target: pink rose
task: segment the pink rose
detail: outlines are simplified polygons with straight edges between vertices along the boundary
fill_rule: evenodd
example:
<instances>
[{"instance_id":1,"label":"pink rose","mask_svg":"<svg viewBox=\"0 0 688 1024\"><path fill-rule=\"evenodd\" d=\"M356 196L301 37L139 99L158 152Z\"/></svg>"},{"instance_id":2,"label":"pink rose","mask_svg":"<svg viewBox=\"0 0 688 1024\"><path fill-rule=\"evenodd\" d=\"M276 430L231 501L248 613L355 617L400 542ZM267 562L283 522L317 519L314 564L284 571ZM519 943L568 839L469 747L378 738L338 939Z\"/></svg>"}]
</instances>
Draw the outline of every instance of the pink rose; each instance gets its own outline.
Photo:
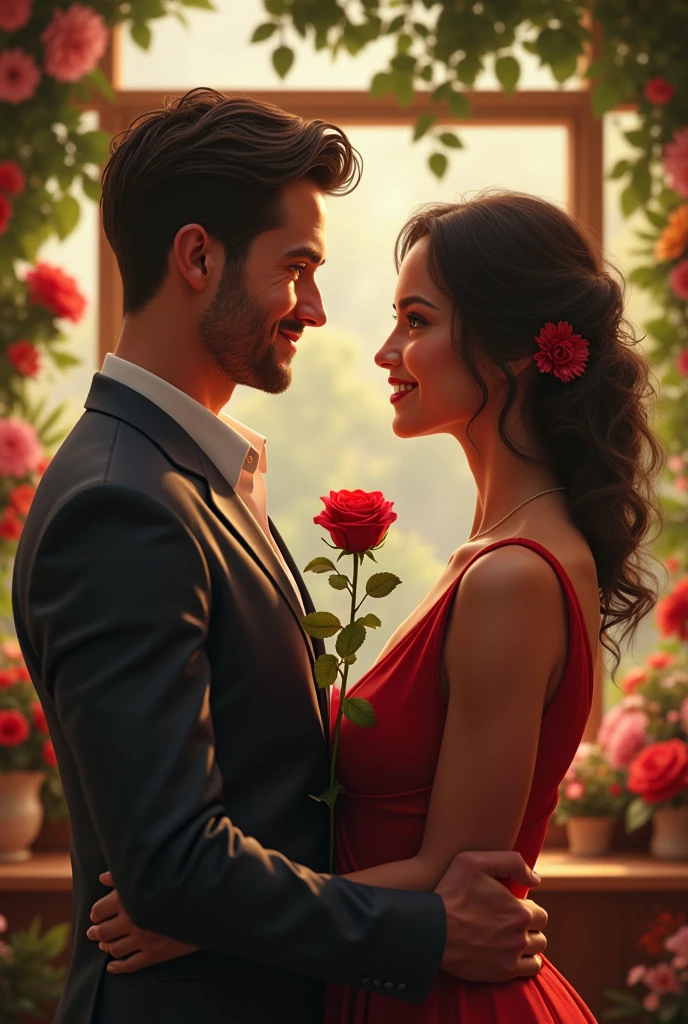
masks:
<instances>
[{"instance_id":1,"label":"pink rose","mask_svg":"<svg viewBox=\"0 0 688 1024\"><path fill-rule=\"evenodd\" d=\"M33 56L26 53L20 48L2 50L0 54L0 101L16 104L23 102L33 97L40 81L41 73Z\"/></svg>"},{"instance_id":2,"label":"pink rose","mask_svg":"<svg viewBox=\"0 0 688 1024\"><path fill-rule=\"evenodd\" d=\"M680 713L683 731L688 735L688 697L685 697L681 705Z\"/></svg>"},{"instance_id":3,"label":"pink rose","mask_svg":"<svg viewBox=\"0 0 688 1024\"><path fill-rule=\"evenodd\" d=\"M665 940L664 946L667 951L675 954L672 965L676 970L682 970L688 968L688 925L684 925L676 932Z\"/></svg>"},{"instance_id":4,"label":"pink rose","mask_svg":"<svg viewBox=\"0 0 688 1024\"><path fill-rule=\"evenodd\" d=\"M675 265L670 274L670 283L675 295L688 303L688 259L684 259Z\"/></svg>"},{"instance_id":5,"label":"pink rose","mask_svg":"<svg viewBox=\"0 0 688 1024\"><path fill-rule=\"evenodd\" d=\"M0 0L0 30L7 32L12 32L24 27L28 23L31 13L32 0Z\"/></svg>"},{"instance_id":6,"label":"pink rose","mask_svg":"<svg viewBox=\"0 0 688 1024\"><path fill-rule=\"evenodd\" d=\"M627 766L644 746L647 740L646 730L650 720L643 711L636 710L627 712L619 718L615 728L607 739L604 748L605 755L613 768L617 769Z\"/></svg>"},{"instance_id":7,"label":"pink rose","mask_svg":"<svg viewBox=\"0 0 688 1024\"><path fill-rule=\"evenodd\" d=\"M681 994L683 987L675 971L669 964L664 963L660 963L647 968L644 979L644 984L654 992L660 995L667 994Z\"/></svg>"},{"instance_id":8,"label":"pink rose","mask_svg":"<svg viewBox=\"0 0 688 1024\"><path fill-rule=\"evenodd\" d=\"M643 1006L646 1011L651 1012L655 1011L660 1006L660 997L658 993L654 992L650 992L643 998Z\"/></svg>"},{"instance_id":9,"label":"pink rose","mask_svg":"<svg viewBox=\"0 0 688 1024\"><path fill-rule=\"evenodd\" d=\"M4 419L0 418L0 476L5 476L22 478L28 475L36 466L42 455L42 451L38 437L34 428L28 423L15 417Z\"/></svg>"},{"instance_id":10,"label":"pink rose","mask_svg":"<svg viewBox=\"0 0 688 1024\"><path fill-rule=\"evenodd\" d=\"M671 187L682 197L688 197L688 126L676 131L671 142L666 144L664 148L664 158L665 168Z\"/></svg>"},{"instance_id":11,"label":"pink rose","mask_svg":"<svg viewBox=\"0 0 688 1024\"><path fill-rule=\"evenodd\" d=\"M103 17L92 8L75 3L67 11L56 7L52 20L41 36L45 49L45 67L48 74L62 82L75 83L95 69L103 56L107 47L108 39L108 29Z\"/></svg>"},{"instance_id":12,"label":"pink rose","mask_svg":"<svg viewBox=\"0 0 688 1024\"><path fill-rule=\"evenodd\" d=\"M570 781L565 788L565 795L567 799L574 801L581 799L584 795L585 791L584 785L578 781Z\"/></svg>"},{"instance_id":13,"label":"pink rose","mask_svg":"<svg viewBox=\"0 0 688 1024\"><path fill-rule=\"evenodd\" d=\"M629 987L633 987L641 981L643 980L647 967L644 965L636 965L631 967L627 975L626 984Z\"/></svg>"},{"instance_id":14,"label":"pink rose","mask_svg":"<svg viewBox=\"0 0 688 1024\"><path fill-rule=\"evenodd\" d=\"M668 556L665 561L666 567L669 573L673 573L677 571L680 567L680 562L678 558L674 556Z\"/></svg>"}]
</instances>

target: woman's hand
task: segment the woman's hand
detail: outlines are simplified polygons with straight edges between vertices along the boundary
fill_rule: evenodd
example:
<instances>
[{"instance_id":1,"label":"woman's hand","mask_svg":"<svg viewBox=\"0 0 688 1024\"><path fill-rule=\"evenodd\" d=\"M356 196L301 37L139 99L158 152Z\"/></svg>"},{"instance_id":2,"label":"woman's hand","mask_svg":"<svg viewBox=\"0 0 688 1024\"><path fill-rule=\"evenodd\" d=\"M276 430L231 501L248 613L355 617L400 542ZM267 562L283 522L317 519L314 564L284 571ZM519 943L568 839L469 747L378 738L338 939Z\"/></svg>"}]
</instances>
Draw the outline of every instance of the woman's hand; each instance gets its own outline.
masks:
<instances>
[{"instance_id":1,"label":"woman's hand","mask_svg":"<svg viewBox=\"0 0 688 1024\"><path fill-rule=\"evenodd\" d=\"M195 951L199 948L138 927L132 922L122 904L117 889L113 890L92 906L91 919L94 923L87 931L87 937L98 942L99 948L114 958L107 966L108 972L114 974L128 974L135 973L149 966L185 956ZM98 878L103 885L114 887L114 881L110 872L105 872Z\"/></svg>"}]
</instances>

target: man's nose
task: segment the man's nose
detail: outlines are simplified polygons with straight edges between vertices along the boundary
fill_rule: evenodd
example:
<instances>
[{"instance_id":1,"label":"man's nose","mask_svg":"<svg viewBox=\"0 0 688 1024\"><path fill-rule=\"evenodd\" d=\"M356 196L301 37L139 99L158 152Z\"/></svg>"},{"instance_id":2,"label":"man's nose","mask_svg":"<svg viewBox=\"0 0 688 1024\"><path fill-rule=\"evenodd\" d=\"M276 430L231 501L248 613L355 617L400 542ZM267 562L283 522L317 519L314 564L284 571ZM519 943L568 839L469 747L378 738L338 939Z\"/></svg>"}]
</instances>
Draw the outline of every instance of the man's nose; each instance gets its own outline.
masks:
<instances>
[{"instance_id":1,"label":"man's nose","mask_svg":"<svg viewBox=\"0 0 688 1024\"><path fill-rule=\"evenodd\" d=\"M327 322L327 316L320 291L315 287L298 299L296 305L294 312L296 318L303 322L305 325L317 327L322 326Z\"/></svg>"}]
</instances>

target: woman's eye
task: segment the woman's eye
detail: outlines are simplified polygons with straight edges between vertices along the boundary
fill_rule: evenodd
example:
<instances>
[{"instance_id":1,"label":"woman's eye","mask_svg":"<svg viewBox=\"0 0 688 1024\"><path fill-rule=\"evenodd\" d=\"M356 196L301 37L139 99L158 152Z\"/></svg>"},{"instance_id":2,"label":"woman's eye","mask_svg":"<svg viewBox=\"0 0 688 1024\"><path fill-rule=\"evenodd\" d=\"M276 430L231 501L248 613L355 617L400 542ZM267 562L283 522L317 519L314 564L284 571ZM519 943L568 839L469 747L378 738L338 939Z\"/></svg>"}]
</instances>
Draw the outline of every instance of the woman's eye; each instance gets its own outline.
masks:
<instances>
[{"instance_id":1,"label":"woman's eye","mask_svg":"<svg viewBox=\"0 0 688 1024\"><path fill-rule=\"evenodd\" d=\"M407 314L407 320L408 326L412 329L423 325L423 321L417 316L411 313Z\"/></svg>"}]
</instances>

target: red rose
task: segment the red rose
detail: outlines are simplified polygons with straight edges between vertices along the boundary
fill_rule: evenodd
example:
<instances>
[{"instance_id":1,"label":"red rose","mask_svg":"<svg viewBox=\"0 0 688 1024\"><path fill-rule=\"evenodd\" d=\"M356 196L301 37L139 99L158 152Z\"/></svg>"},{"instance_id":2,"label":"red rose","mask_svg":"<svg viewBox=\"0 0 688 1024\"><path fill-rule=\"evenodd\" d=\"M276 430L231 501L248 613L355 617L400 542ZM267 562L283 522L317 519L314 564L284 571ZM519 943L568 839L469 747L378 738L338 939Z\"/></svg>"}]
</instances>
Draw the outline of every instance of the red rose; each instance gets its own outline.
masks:
<instances>
[{"instance_id":1,"label":"red rose","mask_svg":"<svg viewBox=\"0 0 688 1024\"><path fill-rule=\"evenodd\" d=\"M16 673L14 669L2 669L0 672L0 689L12 686L17 682Z\"/></svg>"},{"instance_id":2,"label":"red rose","mask_svg":"<svg viewBox=\"0 0 688 1024\"><path fill-rule=\"evenodd\" d=\"M659 602L656 607L656 620L662 636L676 635L682 640L688 640L688 579L682 579L676 585L673 591Z\"/></svg>"},{"instance_id":3,"label":"red rose","mask_svg":"<svg viewBox=\"0 0 688 1024\"><path fill-rule=\"evenodd\" d=\"M627 786L630 791L640 796L648 803L663 803L669 801L688 788L688 745L680 739L672 739L651 744L642 749L629 766Z\"/></svg>"},{"instance_id":4,"label":"red rose","mask_svg":"<svg viewBox=\"0 0 688 1024\"><path fill-rule=\"evenodd\" d=\"M44 762L50 767L57 767L57 760L54 749L53 743L49 740L44 745L42 751Z\"/></svg>"},{"instance_id":5,"label":"red rose","mask_svg":"<svg viewBox=\"0 0 688 1024\"><path fill-rule=\"evenodd\" d=\"M46 457L39 461L36 467L36 472L40 477L44 474L48 467L51 461L50 457Z\"/></svg>"},{"instance_id":6,"label":"red rose","mask_svg":"<svg viewBox=\"0 0 688 1024\"><path fill-rule=\"evenodd\" d=\"M25 177L23 171L16 162L7 160L0 162L0 192L10 195L16 195L22 193L25 187Z\"/></svg>"},{"instance_id":7,"label":"red rose","mask_svg":"<svg viewBox=\"0 0 688 1024\"><path fill-rule=\"evenodd\" d=\"M647 81L645 88L645 95L649 102L658 105L662 105L667 103L672 99L676 92L676 88L660 76L658 76Z\"/></svg>"},{"instance_id":8,"label":"red rose","mask_svg":"<svg viewBox=\"0 0 688 1024\"><path fill-rule=\"evenodd\" d=\"M79 291L75 279L65 273L60 269L45 263L38 263L34 270L28 272L26 278L29 289L29 299L34 304L42 306L58 317L68 319L75 323L80 321L86 306L86 300Z\"/></svg>"},{"instance_id":9,"label":"red rose","mask_svg":"<svg viewBox=\"0 0 688 1024\"><path fill-rule=\"evenodd\" d=\"M49 731L44 711L40 702L36 701L31 704L31 708L34 726L41 733L48 735Z\"/></svg>"},{"instance_id":10,"label":"red rose","mask_svg":"<svg viewBox=\"0 0 688 1024\"><path fill-rule=\"evenodd\" d=\"M14 344L7 347L7 356L9 361L15 368L18 372L24 376L35 376L40 369L40 357L37 348L30 342L25 340L21 340Z\"/></svg>"},{"instance_id":11,"label":"red rose","mask_svg":"<svg viewBox=\"0 0 688 1024\"><path fill-rule=\"evenodd\" d=\"M615 783L611 783L608 790L610 795L613 797L617 797L621 795L622 791L622 786L617 782L613 782Z\"/></svg>"},{"instance_id":12,"label":"red rose","mask_svg":"<svg viewBox=\"0 0 688 1024\"><path fill-rule=\"evenodd\" d=\"M8 227L12 217L13 211L11 203L0 193L0 235L4 234Z\"/></svg>"},{"instance_id":13,"label":"red rose","mask_svg":"<svg viewBox=\"0 0 688 1024\"><path fill-rule=\"evenodd\" d=\"M10 506L5 509L0 522L0 538L9 541L17 541L21 535L23 528L23 522L19 517L15 509Z\"/></svg>"},{"instance_id":14,"label":"red rose","mask_svg":"<svg viewBox=\"0 0 688 1024\"><path fill-rule=\"evenodd\" d=\"M10 494L9 499L10 506L16 510L21 515L26 516L30 508L33 498L35 494L36 488L29 484L21 484L14 488Z\"/></svg>"},{"instance_id":15,"label":"red rose","mask_svg":"<svg viewBox=\"0 0 688 1024\"><path fill-rule=\"evenodd\" d=\"M30 736L30 728L29 723L25 716L17 710L12 709L0 711L0 746L9 747L15 746L24 742Z\"/></svg>"},{"instance_id":16,"label":"red rose","mask_svg":"<svg viewBox=\"0 0 688 1024\"><path fill-rule=\"evenodd\" d=\"M386 500L381 492L366 492L359 489L353 491L343 490L330 492L329 498L321 497L326 509L314 518L314 522L328 530L335 545L348 553L361 553L376 547L384 538L391 524L397 519L397 515L392 511L393 503Z\"/></svg>"},{"instance_id":17,"label":"red rose","mask_svg":"<svg viewBox=\"0 0 688 1024\"><path fill-rule=\"evenodd\" d=\"M32 680L29 672L25 665L22 665L17 667L12 670L15 673L16 681L28 682Z\"/></svg>"}]
</instances>

